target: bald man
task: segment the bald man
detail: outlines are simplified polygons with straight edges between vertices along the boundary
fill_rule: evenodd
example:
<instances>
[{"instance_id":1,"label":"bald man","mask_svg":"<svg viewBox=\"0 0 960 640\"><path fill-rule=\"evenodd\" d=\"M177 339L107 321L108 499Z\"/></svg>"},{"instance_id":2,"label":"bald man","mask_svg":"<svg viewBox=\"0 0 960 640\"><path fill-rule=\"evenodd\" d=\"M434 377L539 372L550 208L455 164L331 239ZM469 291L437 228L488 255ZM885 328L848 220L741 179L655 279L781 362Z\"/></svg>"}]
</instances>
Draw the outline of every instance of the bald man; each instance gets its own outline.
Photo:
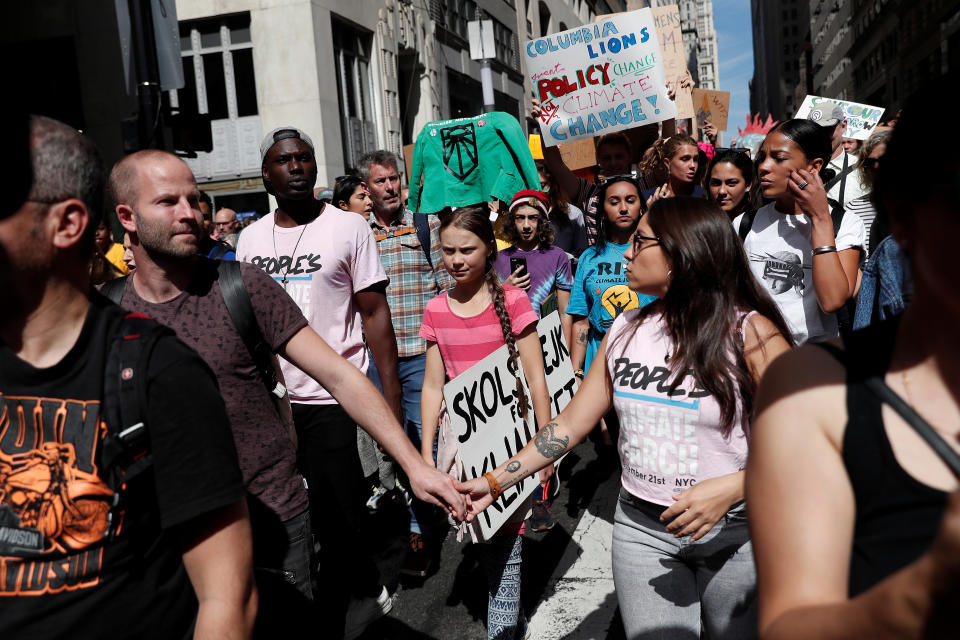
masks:
<instances>
[{"instance_id":1,"label":"bald man","mask_svg":"<svg viewBox=\"0 0 960 640\"><path fill-rule=\"evenodd\" d=\"M222 208L216 213L215 220L215 237L221 241L228 243L235 249L237 245L237 238L241 228L235 211L229 208Z\"/></svg>"},{"instance_id":2,"label":"bald man","mask_svg":"<svg viewBox=\"0 0 960 640\"><path fill-rule=\"evenodd\" d=\"M179 158L163 151L147 150L126 156L111 171L110 182L120 223L129 234L137 268L125 281L121 299L122 307L147 314L173 329L204 358L217 375L231 423L244 481L251 498L254 558L262 604L258 629L295 628L310 614L312 547L308 503L303 481L297 470L295 446L259 377L253 375L255 363L232 322L221 293L216 262L197 254L202 220L196 181L188 166ZM240 262L240 273L262 334L273 351L325 386L360 426L369 432L404 468L418 497L462 516L463 502L450 477L427 465L405 435L390 408L364 374L337 353L308 325L303 313L281 285L255 265Z\"/></svg>"}]
</instances>

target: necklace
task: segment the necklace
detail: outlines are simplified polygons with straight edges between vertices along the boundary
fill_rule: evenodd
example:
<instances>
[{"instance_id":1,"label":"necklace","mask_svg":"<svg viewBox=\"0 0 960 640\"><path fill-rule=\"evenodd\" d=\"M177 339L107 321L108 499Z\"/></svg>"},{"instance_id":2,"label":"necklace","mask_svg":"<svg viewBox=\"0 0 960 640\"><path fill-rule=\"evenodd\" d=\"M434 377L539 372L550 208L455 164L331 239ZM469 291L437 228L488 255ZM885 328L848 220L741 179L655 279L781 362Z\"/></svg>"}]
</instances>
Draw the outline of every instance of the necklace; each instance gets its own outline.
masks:
<instances>
[{"instance_id":1,"label":"necklace","mask_svg":"<svg viewBox=\"0 0 960 640\"><path fill-rule=\"evenodd\" d=\"M294 260L299 243L302 238L309 223L309 222L302 225L302 229L291 254L291 261L282 277L281 283L285 290L290 272L294 265ZM272 238L274 251L278 266L280 263L280 257L276 245L276 218L276 212L273 222Z\"/></svg>"}]
</instances>

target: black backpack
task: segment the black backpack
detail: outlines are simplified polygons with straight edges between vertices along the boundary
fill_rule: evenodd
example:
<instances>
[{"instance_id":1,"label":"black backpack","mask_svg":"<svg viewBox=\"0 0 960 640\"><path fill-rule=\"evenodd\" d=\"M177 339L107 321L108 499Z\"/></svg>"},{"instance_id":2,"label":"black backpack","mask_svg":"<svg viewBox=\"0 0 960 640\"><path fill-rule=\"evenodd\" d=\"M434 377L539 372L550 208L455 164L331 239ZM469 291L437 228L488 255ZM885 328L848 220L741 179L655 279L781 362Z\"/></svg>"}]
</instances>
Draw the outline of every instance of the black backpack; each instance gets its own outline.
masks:
<instances>
[{"instance_id":1,"label":"black backpack","mask_svg":"<svg viewBox=\"0 0 960 640\"><path fill-rule=\"evenodd\" d=\"M144 408L147 406L147 372L150 358L156 344L162 337L175 335L172 330L158 323L145 314L128 313L123 317L118 331L108 346L104 373L102 411L108 429L101 446L100 470L103 480L115 494L108 515L107 537L113 539L119 524L116 514L123 509L128 483L152 467L152 458Z\"/></svg>"}]
</instances>

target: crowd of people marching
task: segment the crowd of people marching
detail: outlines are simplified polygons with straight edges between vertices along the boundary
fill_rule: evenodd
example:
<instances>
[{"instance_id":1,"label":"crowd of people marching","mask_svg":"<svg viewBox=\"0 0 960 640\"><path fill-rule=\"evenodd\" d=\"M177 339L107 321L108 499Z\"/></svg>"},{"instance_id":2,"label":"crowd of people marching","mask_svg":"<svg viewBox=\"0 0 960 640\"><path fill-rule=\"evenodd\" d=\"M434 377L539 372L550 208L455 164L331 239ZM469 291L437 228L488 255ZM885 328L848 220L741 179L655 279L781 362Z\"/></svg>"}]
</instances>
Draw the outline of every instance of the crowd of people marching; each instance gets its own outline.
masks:
<instances>
[{"instance_id":1,"label":"crowd of people marching","mask_svg":"<svg viewBox=\"0 0 960 640\"><path fill-rule=\"evenodd\" d=\"M491 640L528 637L520 596L524 533L553 528L549 496L558 479L553 462L591 435L597 442L600 464L621 472L611 548L613 576L626 638L955 638L960 594L960 367L958 273L952 231L960 231L960 164L952 153L931 157L923 107L933 99L919 93L890 126L880 126L862 143L845 139L842 109L777 123L753 158L749 149L716 147L716 128L706 126L706 144L681 131L658 139L640 154L622 132L599 138L594 180L572 172L552 146L535 163L540 179L501 204L482 201L427 216L409 208L396 155L372 150L320 200L315 195L318 162L308 133L289 125L268 132L260 147L264 188L276 199L276 210L251 223L227 208L215 212L183 160L159 149L133 152L107 172L92 141L61 122L34 115L24 120L0 219L0 612L3 637L107 636L176 637L273 637L281 630L309 629L325 638L357 638L394 606L363 531L366 514L398 502L410 517L403 573L431 576L450 526L479 545L488 588L487 634ZM536 422L536 435L517 455L477 478L466 477L443 398L443 385L506 345L523 418ZM542 314L557 309L580 387L563 412L553 413L536 326ZM541 486L489 540L469 524L507 489L535 473Z\"/></svg>"}]
</instances>

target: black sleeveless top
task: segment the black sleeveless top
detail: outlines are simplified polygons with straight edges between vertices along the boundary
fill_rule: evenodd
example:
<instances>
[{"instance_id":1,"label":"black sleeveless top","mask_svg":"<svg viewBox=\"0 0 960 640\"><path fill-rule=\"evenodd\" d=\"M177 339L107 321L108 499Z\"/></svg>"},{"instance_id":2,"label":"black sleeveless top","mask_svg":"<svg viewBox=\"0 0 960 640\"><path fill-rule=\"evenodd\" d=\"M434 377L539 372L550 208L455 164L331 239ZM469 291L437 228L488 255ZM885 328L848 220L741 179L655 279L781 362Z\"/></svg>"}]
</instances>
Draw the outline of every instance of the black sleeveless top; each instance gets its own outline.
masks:
<instances>
[{"instance_id":1,"label":"black sleeveless top","mask_svg":"<svg viewBox=\"0 0 960 640\"><path fill-rule=\"evenodd\" d=\"M843 438L842 458L855 495L855 526L849 578L849 596L856 596L912 562L929 549L939 526L948 494L917 481L897 461L883 424L880 400L863 383L870 376L883 376L889 368L899 317L851 333L845 340L847 377L847 401L848 421Z\"/></svg>"}]
</instances>

